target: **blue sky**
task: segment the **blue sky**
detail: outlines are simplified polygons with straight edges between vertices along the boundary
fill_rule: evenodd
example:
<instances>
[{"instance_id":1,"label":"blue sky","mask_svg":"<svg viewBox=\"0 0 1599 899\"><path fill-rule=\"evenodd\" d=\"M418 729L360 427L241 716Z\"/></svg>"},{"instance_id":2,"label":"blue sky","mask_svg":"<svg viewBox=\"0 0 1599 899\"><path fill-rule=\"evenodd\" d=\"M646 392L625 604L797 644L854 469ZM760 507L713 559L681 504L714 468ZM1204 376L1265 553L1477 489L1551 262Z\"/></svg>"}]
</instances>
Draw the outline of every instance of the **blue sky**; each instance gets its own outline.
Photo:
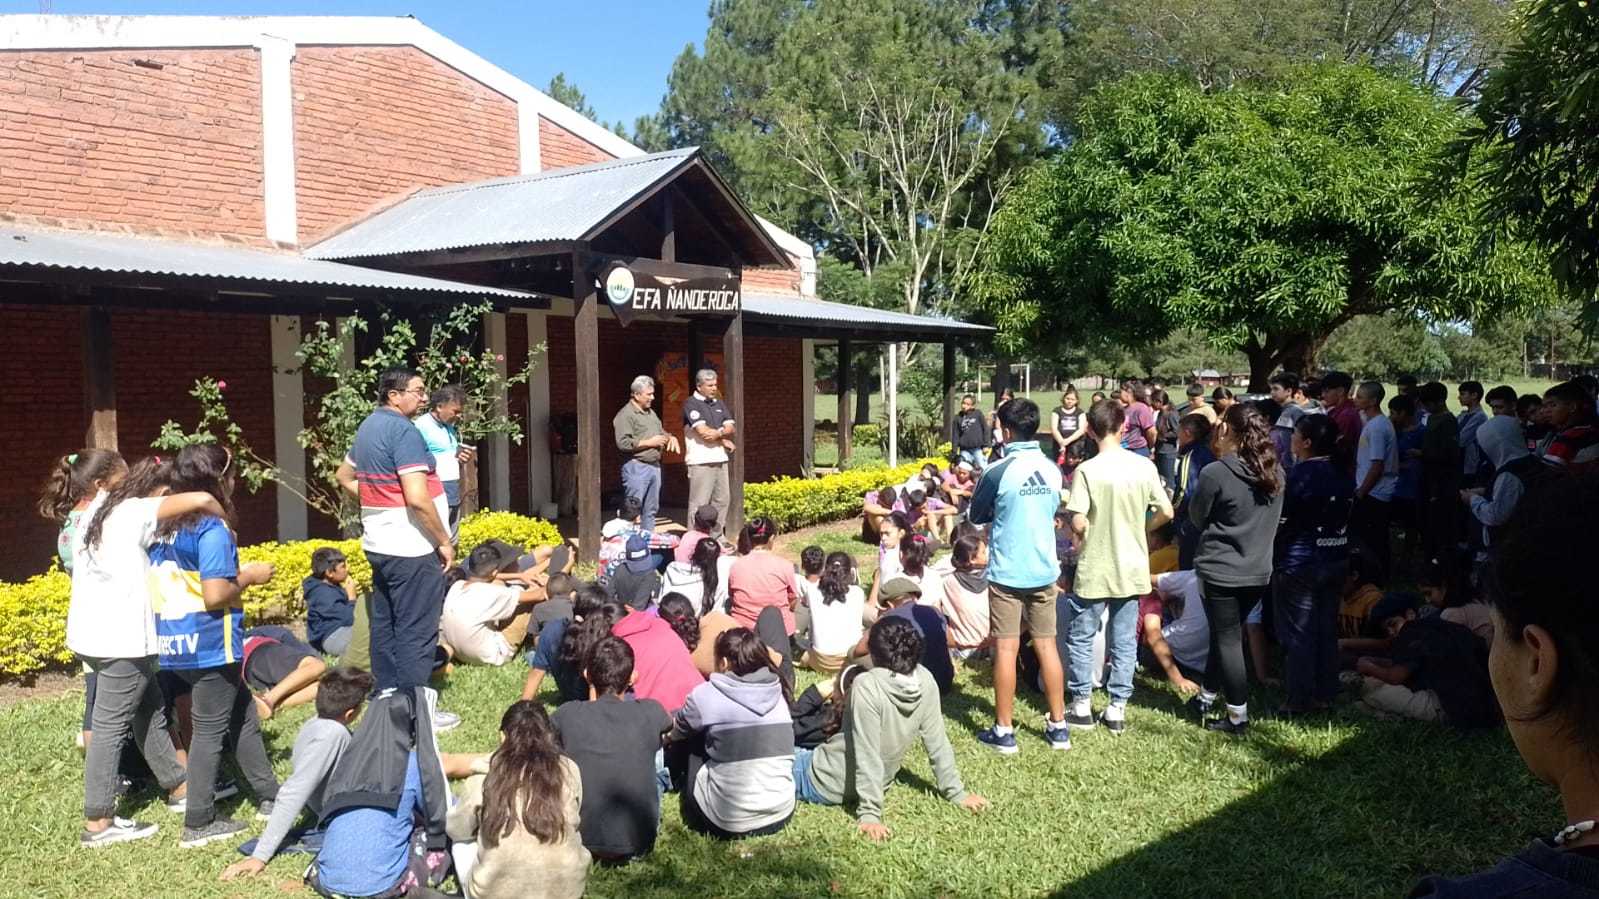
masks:
<instances>
[{"instance_id":1,"label":"blue sky","mask_svg":"<svg viewBox=\"0 0 1599 899\"><path fill-rule=\"evenodd\" d=\"M359 15L410 15L542 90L554 73L562 72L582 89L604 122L621 119L631 127L636 116L657 110L672 63L687 43L700 43L706 31L708 0L600 0L507 2L475 0L402 0L386 3L375 0L295 0L291 2L215 0L196 2L162 2L127 0L0 0L0 13L38 13L42 2L54 14Z\"/></svg>"}]
</instances>

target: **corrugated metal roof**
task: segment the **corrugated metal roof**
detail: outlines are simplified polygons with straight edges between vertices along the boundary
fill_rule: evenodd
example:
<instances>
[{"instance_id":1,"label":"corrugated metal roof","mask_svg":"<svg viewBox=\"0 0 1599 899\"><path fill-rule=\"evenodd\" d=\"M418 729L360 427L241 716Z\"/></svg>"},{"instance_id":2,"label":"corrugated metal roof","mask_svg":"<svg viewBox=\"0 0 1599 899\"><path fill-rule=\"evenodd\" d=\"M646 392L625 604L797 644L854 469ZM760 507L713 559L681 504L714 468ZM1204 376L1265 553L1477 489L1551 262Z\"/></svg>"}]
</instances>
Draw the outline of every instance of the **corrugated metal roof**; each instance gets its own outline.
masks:
<instances>
[{"instance_id":1,"label":"corrugated metal roof","mask_svg":"<svg viewBox=\"0 0 1599 899\"><path fill-rule=\"evenodd\" d=\"M578 241L618 209L692 160L698 149L689 148L527 175L445 186L420 191L305 250L307 258L342 259L376 257L501 244Z\"/></svg>"},{"instance_id":2,"label":"corrugated metal roof","mask_svg":"<svg viewBox=\"0 0 1599 899\"><path fill-rule=\"evenodd\" d=\"M748 321L768 321L775 324L802 324L836 331L854 329L874 331L962 336L979 336L991 333L993 328L946 318L910 314L902 312L825 301L791 295L745 292L742 297L743 311Z\"/></svg>"},{"instance_id":3,"label":"corrugated metal roof","mask_svg":"<svg viewBox=\"0 0 1599 899\"><path fill-rule=\"evenodd\" d=\"M352 288L368 291L409 291L532 299L534 294L304 258L293 253L95 232L39 230L0 226L0 272L9 267L26 266L73 270L207 278L253 282L281 283Z\"/></svg>"}]
</instances>

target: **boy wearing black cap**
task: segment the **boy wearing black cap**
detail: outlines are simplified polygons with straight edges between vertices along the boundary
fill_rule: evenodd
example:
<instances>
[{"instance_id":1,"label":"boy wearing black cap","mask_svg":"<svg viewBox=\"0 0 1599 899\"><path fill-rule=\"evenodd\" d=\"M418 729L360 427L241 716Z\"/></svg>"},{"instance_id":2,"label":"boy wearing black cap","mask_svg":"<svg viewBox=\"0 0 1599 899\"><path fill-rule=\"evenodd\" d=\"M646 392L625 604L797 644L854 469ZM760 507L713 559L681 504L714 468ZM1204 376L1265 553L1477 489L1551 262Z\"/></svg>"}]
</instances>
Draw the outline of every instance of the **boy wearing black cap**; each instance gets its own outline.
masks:
<instances>
[{"instance_id":1,"label":"boy wearing black cap","mask_svg":"<svg viewBox=\"0 0 1599 899\"><path fill-rule=\"evenodd\" d=\"M624 558L612 571L605 587L615 599L636 610L647 609L660 589L661 580L648 538L641 534L634 534L627 539Z\"/></svg>"}]
</instances>

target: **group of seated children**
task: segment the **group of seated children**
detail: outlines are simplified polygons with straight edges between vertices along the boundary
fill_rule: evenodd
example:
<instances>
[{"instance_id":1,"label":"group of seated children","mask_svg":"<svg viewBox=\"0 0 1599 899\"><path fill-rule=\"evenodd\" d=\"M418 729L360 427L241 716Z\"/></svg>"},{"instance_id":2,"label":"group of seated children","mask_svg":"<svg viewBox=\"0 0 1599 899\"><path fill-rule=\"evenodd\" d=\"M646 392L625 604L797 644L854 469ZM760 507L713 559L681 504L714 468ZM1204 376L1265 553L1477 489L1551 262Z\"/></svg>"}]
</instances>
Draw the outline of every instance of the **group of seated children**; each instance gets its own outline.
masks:
<instances>
[{"instance_id":1,"label":"group of seated children","mask_svg":"<svg viewBox=\"0 0 1599 899\"><path fill-rule=\"evenodd\" d=\"M955 525L963 518L975 488L978 472L970 462L960 461L945 471L934 463L928 463L902 485L883 487L869 492L862 497L862 539L871 542L878 540L886 520L895 513L902 515L902 526L947 544L952 541Z\"/></svg>"}]
</instances>

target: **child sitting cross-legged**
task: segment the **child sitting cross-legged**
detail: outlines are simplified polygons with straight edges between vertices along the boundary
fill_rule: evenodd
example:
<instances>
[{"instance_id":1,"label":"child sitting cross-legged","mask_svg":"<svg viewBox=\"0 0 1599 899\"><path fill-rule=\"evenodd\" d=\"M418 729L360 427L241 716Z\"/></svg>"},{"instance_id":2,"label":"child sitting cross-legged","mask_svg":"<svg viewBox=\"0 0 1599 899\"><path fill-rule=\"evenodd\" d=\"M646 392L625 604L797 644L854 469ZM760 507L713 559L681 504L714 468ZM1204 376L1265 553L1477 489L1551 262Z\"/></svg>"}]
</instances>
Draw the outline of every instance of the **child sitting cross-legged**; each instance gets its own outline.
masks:
<instances>
[{"instance_id":1,"label":"child sitting cross-legged","mask_svg":"<svg viewBox=\"0 0 1599 899\"><path fill-rule=\"evenodd\" d=\"M309 810L314 818L321 814L328 776L342 757L351 740L350 726L359 714L373 683L372 675L358 669L336 668L323 675L316 694L316 715L301 726L292 749L293 772L280 787L269 819L249 858L230 865L221 874L222 881L251 876L262 872L291 832L302 811Z\"/></svg>"},{"instance_id":2,"label":"child sitting cross-legged","mask_svg":"<svg viewBox=\"0 0 1599 899\"><path fill-rule=\"evenodd\" d=\"M515 648L507 638L508 633L519 645L525 637L531 607L546 598L542 584L526 588L501 583L496 577L505 562L502 555L495 547L484 545L474 549L460 568L452 569L448 576L453 579L444 601L441 622L441 636L453 651L454 658L460 662L500 666L514 658Z\"/></svg>"},{"instance_id":3,"label":"child sitting cross-legged","mask_svg":"<svg viewBox=\"0 0 1599 899\"><path fill-rule=\"evenodd\" d=\"M581 777L580 830L584 847L598 859L625 860L650 854L655 844L661 810L656 759L661 747L661 737L673 724L661 704L653 699L633 699L626 697L633 680L634 656L630 645L619 637L607 636L595 642L583 670L590 687L590 700L563 703L550 718L570 759L576 763Z\"/></svg>"},{"instance_id":4,"label":"child sitting cross-legged","mask_svg":"<svg viewBox=\"0 0 1599 899\"><path fill-rule=\"evenodd\" d=\"M856 801L858 830L875 842L891 835L883 820L884 793L897 774L913 741L920 740L929 756L937 786L945 798L974 813L988 807L986 798L965 792L944 725L938 686L929 672L918 663L923 656L922 635L909 620L893 615L875 623L867 639L874 668L855 677L848 694L841 731L813 750L796 749L793 771L797 798L807 802L832 805Z\"/></svg>"},{"instance_id":5,"label":"child sitting cross-legged","mask_svg":"<svg viewBox=\"0 0 1599 899\"><path fill-rule=\"evenodd\" d=\"M500 744L490 758L487 773L469 777L457 802L446 817L458 879L471 899L575 899L583 894L591 855L582 845L579 830L582 783L577 765L563 754L560 738L541 704L521 699L507 708L500 723Z\"/></svg>"},{"instance_id":6,"label":"child sitting cross-legged","mask_svg":"<svg viewBox=\"0 0 1599 899\"><path fill-rule=\"evenodd\" d=\"M724 839L773 834L785 828L796 805L792 773L795 742L787 688L766 644L749 628L737 627L721 634L715 641L716 672L692 691L677 714L669 740L686 745L687 769L681 792L683 819L690 829Z\"/></svg>"}]
</instances>

